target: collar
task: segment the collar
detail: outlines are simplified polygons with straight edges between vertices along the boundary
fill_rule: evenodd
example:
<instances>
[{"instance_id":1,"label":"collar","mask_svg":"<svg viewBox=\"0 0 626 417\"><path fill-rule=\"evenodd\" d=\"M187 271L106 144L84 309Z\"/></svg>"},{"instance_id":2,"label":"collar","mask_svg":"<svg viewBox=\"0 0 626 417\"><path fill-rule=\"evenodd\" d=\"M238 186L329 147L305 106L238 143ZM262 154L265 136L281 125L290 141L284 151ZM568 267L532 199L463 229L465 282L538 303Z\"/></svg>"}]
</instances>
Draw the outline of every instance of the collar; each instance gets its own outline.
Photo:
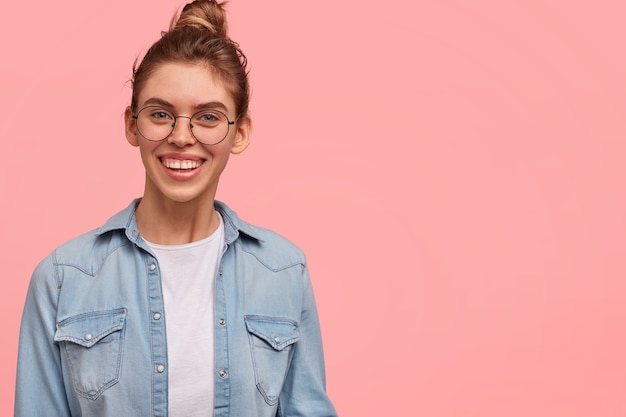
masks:
<instances>
[{"instance_id":1,"label":"collar","mask_svg":"<svg viewBox=\"0 0 626 417\"><path fill-rule=\"evenodd\" d=\"M262 242L263 240L256 229L251 225L241 220L234 211L222 202L215 200L214 205L215 209L220 213L224 221L225 241L228 245L239 237L240 233ZM96 231L96 235L102 235L115 230L124 230L128 239L136 243L139 235L135 214L135 210L141 199L139 198L132 201L128 207L113 216L102 226Z\"/></svg>"}]
</instances>

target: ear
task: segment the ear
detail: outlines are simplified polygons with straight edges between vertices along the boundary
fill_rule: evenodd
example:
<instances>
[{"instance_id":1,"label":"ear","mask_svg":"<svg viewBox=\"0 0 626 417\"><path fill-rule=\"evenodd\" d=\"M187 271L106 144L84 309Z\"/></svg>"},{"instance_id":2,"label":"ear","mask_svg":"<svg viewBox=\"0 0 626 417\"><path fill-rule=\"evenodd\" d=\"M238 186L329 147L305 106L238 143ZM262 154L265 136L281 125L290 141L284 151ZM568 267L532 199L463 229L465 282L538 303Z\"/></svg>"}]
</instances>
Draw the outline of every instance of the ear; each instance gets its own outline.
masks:
<instances>
[{"instance_id":1,"label":"ear","mask_svg":"<svg viewBox=\"0 0 626 417\"><path fill-rule=\"evenodd\" d=\"M125 132L127 140L131 145L136 147L139 146L139 142L138 133L136 127L136 120L132 117L133 115L130 106L125 109L124 116L125 128Z\"/></svg>"},{"instance_id":2,"label":"ear","mask_svg":"<svg viewBox=\"0 0 626 417\"><path fill-rule=\"evenodd\" d=\"M251 120L249 116L245 116L236 122L236 132L234 140L231 147L231 154L240 154L247 148L249 144L252 131L252 124Z\"/></svg>"}]
</instances>

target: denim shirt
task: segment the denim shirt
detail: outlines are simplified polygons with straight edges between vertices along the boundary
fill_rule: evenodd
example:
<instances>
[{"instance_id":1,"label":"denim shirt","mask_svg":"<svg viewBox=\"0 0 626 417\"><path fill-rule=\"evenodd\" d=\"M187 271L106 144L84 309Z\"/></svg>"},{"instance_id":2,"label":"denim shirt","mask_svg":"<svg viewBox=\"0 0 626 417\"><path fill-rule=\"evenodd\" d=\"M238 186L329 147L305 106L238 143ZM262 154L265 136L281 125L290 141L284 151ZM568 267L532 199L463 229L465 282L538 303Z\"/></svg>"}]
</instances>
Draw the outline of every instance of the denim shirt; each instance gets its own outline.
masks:
<instances>
[{"instance_id":1,"label":"denim shirt","mask_svg":"<svg viewBox=\"0 0 626 417\"><path fill-rule=\"evenodd\" d=\"M76 238L58 248L38 265L30 283L22 320L17 375L15 416L164 417L168 415L168 359L166 337L167 318L164 309L159 263L139 234L135 217L136 200L126 209L113 217L99 229ZM272 232L243 222L224 204L216 202L215 207L223 217L225 232L225 249L216 279L215 314L215 387L214 410L207 410L207 416L229 417L276 416L337 416L325 390L325 376L320 328L310 280L303 253L287 240Z\"/></svg>"}]
</instances>

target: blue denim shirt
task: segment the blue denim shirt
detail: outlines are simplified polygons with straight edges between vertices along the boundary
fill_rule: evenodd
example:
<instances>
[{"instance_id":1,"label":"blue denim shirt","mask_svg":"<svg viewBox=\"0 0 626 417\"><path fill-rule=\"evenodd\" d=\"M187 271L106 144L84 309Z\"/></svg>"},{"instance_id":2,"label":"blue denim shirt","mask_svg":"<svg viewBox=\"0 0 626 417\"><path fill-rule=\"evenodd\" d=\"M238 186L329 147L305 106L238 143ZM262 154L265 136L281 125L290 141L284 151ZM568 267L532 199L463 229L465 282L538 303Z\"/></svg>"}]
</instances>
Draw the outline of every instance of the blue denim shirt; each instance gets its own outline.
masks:
<instances>
[{"instance_id":1,"label":"blue denim shirt","mask_svg":"<svg viewBox=\"0 0 626 417\"><path fill-rule=\"evenodd\" d=\"M135 216L137 200L97 230L79 237L61 246L38 265L30 283L21 326L16 392L15 416L159 417L168 415L168 362L164 306L158 262L138 232ZM247 224L224 204L216 202L215 207L223 217L226 247L216 279L215 321L215 410L207 410L207 416L229 417L276 416L337 416L326 394L322 346L317 311L303 253L287 240L270 231Z\"/></svg>"}]
</instances>

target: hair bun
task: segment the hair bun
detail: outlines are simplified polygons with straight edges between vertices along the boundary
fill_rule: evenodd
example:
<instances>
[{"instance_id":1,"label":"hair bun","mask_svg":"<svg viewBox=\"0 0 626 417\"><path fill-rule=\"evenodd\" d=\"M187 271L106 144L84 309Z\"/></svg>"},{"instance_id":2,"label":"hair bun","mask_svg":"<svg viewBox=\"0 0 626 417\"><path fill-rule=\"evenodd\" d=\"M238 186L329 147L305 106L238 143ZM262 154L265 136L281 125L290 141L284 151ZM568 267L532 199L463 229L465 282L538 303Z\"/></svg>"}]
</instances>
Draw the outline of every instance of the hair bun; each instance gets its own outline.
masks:
<instances>
[{"instance_id":1,"label":"hair bun","mask_svg":"<svg viewBox=\"0 0 626 417\"><path fill-rule=\"evenodd\" d=\"M185 5L179 17L174 16L170 25L170 30L186 27L190 27L207 30L216 35L222 37L227 37L227 23L225 11L223 7L227 2L219 3L214 0L196 0Z\"/></svg>"}]
</instances>

